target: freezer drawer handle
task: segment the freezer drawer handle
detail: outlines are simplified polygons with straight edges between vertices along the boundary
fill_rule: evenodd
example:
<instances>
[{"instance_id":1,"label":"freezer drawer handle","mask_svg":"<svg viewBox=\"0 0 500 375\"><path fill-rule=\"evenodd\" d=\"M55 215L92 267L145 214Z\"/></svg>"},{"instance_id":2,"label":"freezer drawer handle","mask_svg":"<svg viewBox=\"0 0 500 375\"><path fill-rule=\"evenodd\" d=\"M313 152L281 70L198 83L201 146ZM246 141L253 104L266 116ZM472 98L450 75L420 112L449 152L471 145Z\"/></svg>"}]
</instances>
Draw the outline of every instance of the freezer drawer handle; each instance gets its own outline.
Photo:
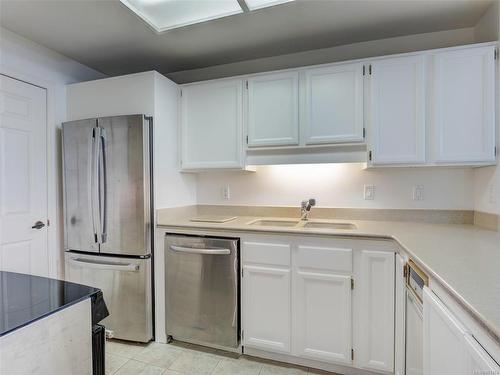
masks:
<instances>
[{"instance_id":1,"label":"freezer drawer handle","mask_svg":"<svg viewBox=\"0 0 500 375\"><path fill-rule=\"evenodd\" d=\"M199 248L187 247L172 245L170 245L170 249L177 252L190 253L195 254L216 255L228 255L231 253L230 249L222 248L213 248L209 249Z\"/></svg>"},{"instance_id":2,"label":"freezer drawer handle","mask_svg":"<svg viewBox=\"0 0 500 375\"><path fill-rule=\"evenodd\" d=\"M87 266L94 268L111 270L122 271L139 271L139 265L131 263L114 263L110 262L102 263L90 260L79 258L71 258L70 261L75 264L84 264Z\"/></svg>"}]
</instances>

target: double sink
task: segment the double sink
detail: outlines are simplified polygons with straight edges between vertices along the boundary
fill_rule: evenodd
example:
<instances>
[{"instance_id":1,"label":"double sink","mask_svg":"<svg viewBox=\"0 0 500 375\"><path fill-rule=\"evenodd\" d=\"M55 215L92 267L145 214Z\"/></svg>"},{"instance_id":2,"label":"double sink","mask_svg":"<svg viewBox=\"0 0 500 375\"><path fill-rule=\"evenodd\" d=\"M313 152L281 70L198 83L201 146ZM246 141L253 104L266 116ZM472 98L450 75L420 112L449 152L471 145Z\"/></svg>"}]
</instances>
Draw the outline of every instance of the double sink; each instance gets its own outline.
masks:
<instances>
[{"instance_id":1,"label":"double sink","mask_svg":"<svg viewBox=\"0 0 500 375\"><path fill-rule=\"evenodd\" d=\"M345 222L340 222L324 220L320 220L312 219L308 220L292 219L284 218L282 219L260 219L254 220L248 223L248 225L266 227L285 227L294 228L317 229L344 230L352 230L357 229L356 225L351 223Z\"/></svg>"}]
</instances>

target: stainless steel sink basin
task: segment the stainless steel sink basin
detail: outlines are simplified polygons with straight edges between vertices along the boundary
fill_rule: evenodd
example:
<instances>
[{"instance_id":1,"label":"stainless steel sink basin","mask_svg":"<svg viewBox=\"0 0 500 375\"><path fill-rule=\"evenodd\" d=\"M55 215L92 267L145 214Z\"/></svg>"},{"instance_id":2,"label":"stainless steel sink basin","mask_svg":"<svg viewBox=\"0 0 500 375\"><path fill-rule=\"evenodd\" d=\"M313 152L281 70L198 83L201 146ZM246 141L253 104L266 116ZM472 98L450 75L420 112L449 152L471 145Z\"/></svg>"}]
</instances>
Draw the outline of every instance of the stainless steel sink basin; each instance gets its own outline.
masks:
<instances>
[{"instance_id":1,"label":"stainless steel sink basin","mask_svg":"<svg viewBox=\"0 0 500 375\"><path fill-rule=\"evenodd\" d=\"M249 225L264 226L285 227L294 227L298 224L300 220L275 219L259 219L248 223Z\"/></svg>"},{"instance_id":2,"label":"stainless steel sink basin","mask_svg":"<svg viewBox=\"0 0 500 375\"><path fill-rule=\"evenodd\" d=\"M309 221L304 224L304 228L328 229L352 230L357 229L356 225L355 225L351 223L329 222L317 221Z\"/></svg>"}]
</instances>

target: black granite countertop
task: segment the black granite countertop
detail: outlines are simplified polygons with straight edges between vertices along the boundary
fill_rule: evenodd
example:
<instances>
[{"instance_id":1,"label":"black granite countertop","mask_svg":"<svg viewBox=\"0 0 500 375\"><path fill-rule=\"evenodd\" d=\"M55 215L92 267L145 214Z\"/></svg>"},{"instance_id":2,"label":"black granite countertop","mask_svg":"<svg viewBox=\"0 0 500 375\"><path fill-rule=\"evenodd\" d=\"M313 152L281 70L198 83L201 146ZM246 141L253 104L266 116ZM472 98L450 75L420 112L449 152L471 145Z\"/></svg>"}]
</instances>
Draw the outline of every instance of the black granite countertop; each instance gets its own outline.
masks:
<instances>
[{"instance_id":1,"label":"black granite countertop","mask_svg":"<svg viewBox=\"0 0 500 375\"><path fill-rule=\"evenodd\" d=\"M100 289L65 281L24 274L0 271L0 337L15 330L86 299L91 297L92 303L92 324L96 324L107 316L108 312Z\"/></svg>"}]
</instances>

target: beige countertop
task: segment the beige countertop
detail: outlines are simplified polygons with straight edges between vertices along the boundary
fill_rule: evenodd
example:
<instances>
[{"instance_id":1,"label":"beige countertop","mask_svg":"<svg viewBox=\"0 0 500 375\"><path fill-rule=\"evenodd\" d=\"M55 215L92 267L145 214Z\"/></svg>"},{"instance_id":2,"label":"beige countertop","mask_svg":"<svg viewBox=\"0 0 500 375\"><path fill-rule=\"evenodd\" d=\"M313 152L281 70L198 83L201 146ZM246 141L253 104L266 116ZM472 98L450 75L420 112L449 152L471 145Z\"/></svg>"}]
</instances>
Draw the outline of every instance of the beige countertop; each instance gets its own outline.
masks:
<instances>
[{"instance_id":1,"label":"beige countertop","mask_svg":"<svg viewBox=\"0 0 500 375\"><path fill-rule=\"evenodd\" d=\"M351 230L312 229L288 227L264 227L247 224L263 217L247 216L239 216L235 219L224 223L194 222L189 220L196 215L191 212L180 215L178 210L174 216L168 210L157 210L157 226L171 228L175 233L175 228L198 230L217 230L231 232L274 233L331 236L345 236L393 239L435 279L445 286L454 297L488 330L491 337L500 343L500 232L482 229L473 225L415 223L411 222L342 220L334 220L340 222L352 222L358 228Z\"/></svg>"}]
</instances>

